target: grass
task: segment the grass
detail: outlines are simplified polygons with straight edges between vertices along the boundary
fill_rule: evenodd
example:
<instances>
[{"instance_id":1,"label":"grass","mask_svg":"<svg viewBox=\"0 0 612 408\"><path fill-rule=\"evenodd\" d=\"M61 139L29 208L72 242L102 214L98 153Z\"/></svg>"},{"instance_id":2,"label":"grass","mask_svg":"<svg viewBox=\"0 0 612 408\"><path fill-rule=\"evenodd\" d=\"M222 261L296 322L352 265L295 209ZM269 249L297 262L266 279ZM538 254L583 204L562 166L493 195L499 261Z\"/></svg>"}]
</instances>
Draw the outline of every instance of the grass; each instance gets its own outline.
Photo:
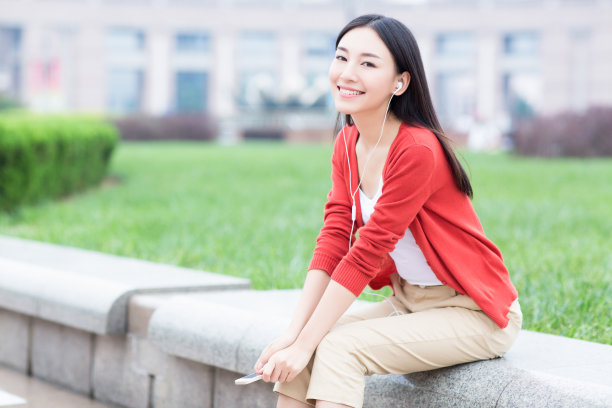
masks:
<instances>
[{"instance_id":1,"label":"grass","mask_svg":"<svg viewBox=\"0 0 612 408\"><path fill-rule=\"evenodd\" d=\"M232 148L209 144L160 142L142 144L122 143L113 159L109 179L100 187L61 200L23 208L14 214L0 214L0 233L249 278L256 289L293 288L301 286L322 219L322 210L330 184L329 180L331 145L246 144ZM510 155L466 154L475 191L474 204L487 234L500 248L519 292L524 315L524 328L605 343L612 344L612 254L610 242L612 227L612 191L609 180L612 173L612 160L550 160L517 158Z\"/></svg>"}]
</instances>

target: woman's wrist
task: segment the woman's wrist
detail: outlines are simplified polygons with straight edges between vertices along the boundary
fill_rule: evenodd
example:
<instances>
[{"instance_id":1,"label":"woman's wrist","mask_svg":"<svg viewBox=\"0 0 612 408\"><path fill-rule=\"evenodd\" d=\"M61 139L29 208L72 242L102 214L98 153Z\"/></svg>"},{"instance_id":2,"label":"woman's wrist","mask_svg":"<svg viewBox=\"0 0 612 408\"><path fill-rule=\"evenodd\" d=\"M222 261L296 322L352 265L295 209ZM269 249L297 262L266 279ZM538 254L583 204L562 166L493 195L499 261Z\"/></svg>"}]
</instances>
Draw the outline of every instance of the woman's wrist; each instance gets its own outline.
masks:
<instances>
[{"instance_id":1,"label":"woman's wrist","mask_svg":"<svg viewBox=\"0 0 612 408\"><path fill-rule=\"evenodd\" d=\"M298 337L300 333L299 329L290 325L290 326L286 328L282 335L284 337L290 340L292 341L290 342L295 342Z\"/></svg>"},{"instance_id":2,"label":"woman's wrist","mask_svg":"<svg viewBox=\"0 0 612 408\"><path fill-rule=\"evenodd\" d=\"M297 348L311 352L315 351L320 341L313 339L312 336L308 336L303 333L300 334L295 340L293 344Z\"/></svg>"}]
</instances>

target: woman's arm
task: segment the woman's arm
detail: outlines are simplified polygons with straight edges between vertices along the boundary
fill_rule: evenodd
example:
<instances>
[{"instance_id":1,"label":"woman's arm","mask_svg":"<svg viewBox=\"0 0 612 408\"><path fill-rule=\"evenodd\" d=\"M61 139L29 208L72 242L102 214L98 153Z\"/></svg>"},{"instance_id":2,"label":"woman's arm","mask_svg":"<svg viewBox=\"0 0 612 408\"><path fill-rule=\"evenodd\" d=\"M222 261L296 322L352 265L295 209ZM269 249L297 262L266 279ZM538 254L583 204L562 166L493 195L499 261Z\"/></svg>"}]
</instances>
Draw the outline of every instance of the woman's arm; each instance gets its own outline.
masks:
<instances>
[{"instance_id":1,"label":"woman's arm","mask_svg":"<svg viewBox=\"0 0 612 408\"><path fill-rule=\"evenodd\" d=\"M324 337L331 329L340 317L354 301L356 297L353 293L335 281L330 281L319 303L293 344L273 354L262 368L263 381L282 382L290 382L306 367L316 348Z\"/></svg>"},{"instance_id":2,"label":"woman's arm","mask_svg":"<svg viewBox=\"0 0 612 408\"><path fill-rule=\"evenodd\" d=\"M351 291L334 281L330 281L319 303L307 323L301 331L295 343L299 347L301 347L313 352L319 344L323 338L331 329L354 301L356 297Z\"/></svg>"},{"instance_id":3,"label":"woman's arm","mask_svg":"<svg viewBox=\"0 0 612 408\"><path fill-rule=\"evenodd\" d=\"M330 281L330 277L328 273L317 269L308 271L300 299L297 306L290 324L281 336L268 345L261 354L254 367L255 372L259 372L273 354L291 345L296 339L308 321L319 302Z\"/></svg>"},{"instance_id":4,"label":"woman's arm","mask_svg":"<svg viewBox=\"0 0 612 408\"><path fill-rule=\"evenodd\" d=\"M294 335L296 339L311 317L315 309L319 303L331 279L327 272L320 270L310 270L307 275L299 302L289 326L286 331Z\"/></svg>"}]
</instances>

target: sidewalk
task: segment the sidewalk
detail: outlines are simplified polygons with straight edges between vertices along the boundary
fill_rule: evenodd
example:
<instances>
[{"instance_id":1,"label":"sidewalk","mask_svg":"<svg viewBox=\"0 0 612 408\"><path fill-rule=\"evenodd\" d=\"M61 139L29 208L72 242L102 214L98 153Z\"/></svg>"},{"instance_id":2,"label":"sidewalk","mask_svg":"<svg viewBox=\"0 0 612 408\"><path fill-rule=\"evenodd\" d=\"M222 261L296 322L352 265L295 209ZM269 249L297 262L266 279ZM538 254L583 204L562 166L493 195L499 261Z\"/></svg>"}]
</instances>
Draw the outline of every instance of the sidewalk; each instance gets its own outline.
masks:
<instances>
[{"instance_id":1,"label":"sidewalk","mask_svg":"<svg viewBox=\"0 0 612 408\"><path fill-rule=\"evenodd\" d=\"M111 408L111 407L92 400L86 397L72 393L64 389L56 387L47 383L22 374L12 370L0 367L0 407L5 408Z\"/></svg>"}]
</instances>

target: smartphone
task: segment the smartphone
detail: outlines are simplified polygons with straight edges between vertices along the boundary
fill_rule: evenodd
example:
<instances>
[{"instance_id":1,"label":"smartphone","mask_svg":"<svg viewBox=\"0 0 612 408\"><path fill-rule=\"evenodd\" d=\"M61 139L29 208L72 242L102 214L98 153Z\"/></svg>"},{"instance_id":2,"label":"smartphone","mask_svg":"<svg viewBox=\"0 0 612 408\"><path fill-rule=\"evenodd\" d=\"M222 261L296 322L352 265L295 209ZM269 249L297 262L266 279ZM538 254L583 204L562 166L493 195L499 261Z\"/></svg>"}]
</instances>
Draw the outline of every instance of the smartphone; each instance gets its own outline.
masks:
<instances>
[{"instance_id":1,"label":"smartphone","mask_svg":"<svg viewBox=\"0 0 612 408\"><path fill-rule=\"evenodd\" d=\"M244 385L252 383L257 381L261 379L262 378L262 374L253 373L235 380L235 384L238 385Z\"/></svg>"}]
</instances>

